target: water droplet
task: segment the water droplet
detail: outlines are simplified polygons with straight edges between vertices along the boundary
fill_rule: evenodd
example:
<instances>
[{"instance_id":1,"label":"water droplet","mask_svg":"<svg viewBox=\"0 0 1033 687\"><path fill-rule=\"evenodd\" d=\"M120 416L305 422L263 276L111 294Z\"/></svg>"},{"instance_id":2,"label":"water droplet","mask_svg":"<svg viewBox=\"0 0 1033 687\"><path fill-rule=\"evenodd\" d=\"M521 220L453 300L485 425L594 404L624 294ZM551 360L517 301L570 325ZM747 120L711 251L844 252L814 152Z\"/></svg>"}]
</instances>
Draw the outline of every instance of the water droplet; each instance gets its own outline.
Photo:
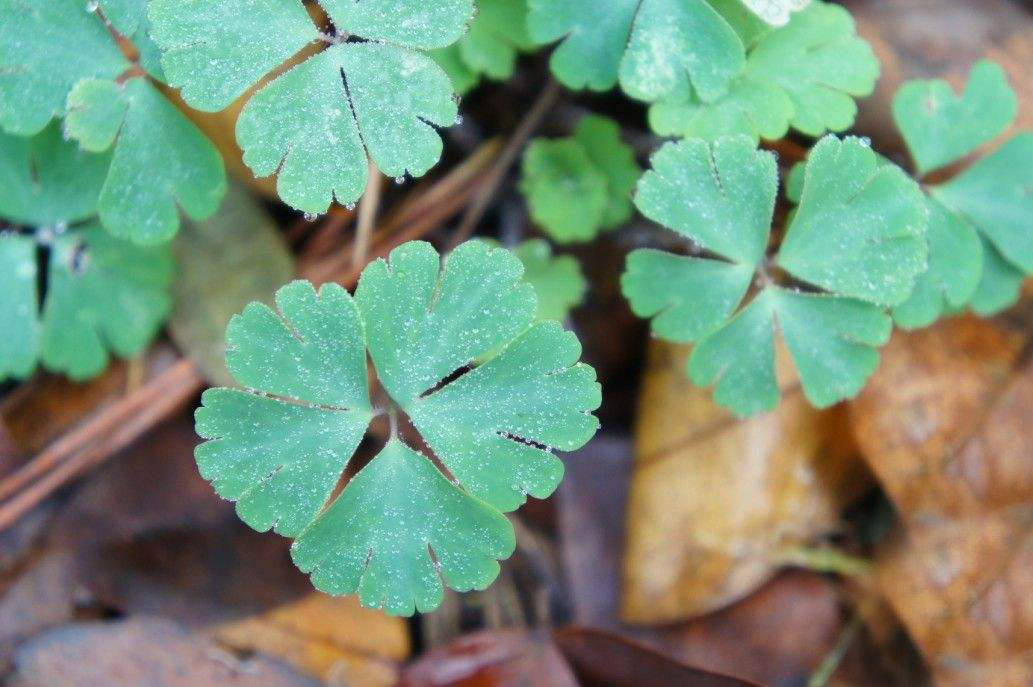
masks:
<instances>
[{"instance_id":1,"label":"water droplet","mask_svg":"<svg viewBox=\"0 0 1033 687\"><path fill-rule=\"evenodd\" d=\"M99 7L99 3L98 0L89 0L85 6L86 11L90 13L94 13L98 11Z\"/></svg>"},{"instance_id":2,"label":"water droplet","mask_svg":"<svg viewBox=\"0 0 1033 687\"><path fill-rule=\"evenodd\" d=\"M309 222L314 222L318 217L318 215L314 213L313 213L308 212L304 213L304 219Z\"/></svg>"},{"instance_id":3,"label":"water droplet","mask_svg":"<svg viewBox=\"0 0 1033 687\"><path fill-rule=\"evenodd\" d=\"M405 183L405 176L403 175L404 176L399 176L394 179L395 183L399 185Z\"/></svg>"},{"instance_id":4,"label":"water droplet","mask_svg":"<svg viewBox=\"0 0 1033 687\"><path fill-rule=\"evenodd\" d=\"M868 137L860 137L859 141L861 145L867 148L871 146L871 139Z\"/></svg>"},{"instance_id":5,"label":"water droplet","mask_svg":"<svg viewBox=\"0 0 1033 687\"><path fill-rule=\"evenodd\" d=\"M457 114L454 123L455 126L460 126L463 124L464 120L463 116L461 114Z\"/></svg>"},{"instance_id":6,"label":"water droplet","mask_svg":"<svg viewBox=\"0 0 1033 687\"><path fill-rule=\"evenodd\" d=\"M353 202L346 204L345 208L349 211L354 211L356 207L356 203Z\"/></svg>"}]
</instances>

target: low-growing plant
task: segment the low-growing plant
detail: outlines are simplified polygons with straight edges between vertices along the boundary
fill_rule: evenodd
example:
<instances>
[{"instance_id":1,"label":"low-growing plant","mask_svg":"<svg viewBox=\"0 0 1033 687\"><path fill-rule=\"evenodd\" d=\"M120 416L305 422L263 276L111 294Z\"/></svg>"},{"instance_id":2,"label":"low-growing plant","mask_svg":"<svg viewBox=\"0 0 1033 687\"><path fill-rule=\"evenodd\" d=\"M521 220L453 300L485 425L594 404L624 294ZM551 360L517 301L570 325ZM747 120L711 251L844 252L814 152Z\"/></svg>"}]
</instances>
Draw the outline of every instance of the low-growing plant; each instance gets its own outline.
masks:
<instances>
[{"instance_id":1,"label":"low-growing plant","mask_svg":"<svg viewBox=\"0 0 1033 687\"><path fill-rule=\"evenodd\" d=\"M557 243L587 242L628 222L636 211L661 227L662 249L630 250L621 284L630 306L661 338L693 344L686 371L695 384L714 388L714 400L742 416L775 408L781 394L775 359L784 350L808 401L822 408L857 395L873 372L895 325L914 329L966 308L988 315L1014 303L1033 263L1033 133L1020 132L967 166L968 157L1012 126L1018 105L1001 69L989 61L977 63L960 97L943 81L907 82L894 98L893 115L911 157L911 174L847 131L877 79L880 65L845 8L819 0L254 0L0 0L0 330L0 378L25 378L38 364L80 380L100 372L112 353L126 358L143 350L167 315L179 210L195 220L213 216L226 190L223 160L175 99L204 112L241 105L234 133L245 163L259 178L275 175L279 199L311 219L336 204L377 203L377 173L401 180L426 174L443 157L442 129L459 122L458 94L512 75L525 55L548 45L551 77L571 90L620 91L634 100L655 135L627 137L615 120L577 110L557 125L564 138L529 138L556 85L547 87L488 177L489 193L523 151L519 188L533 223ZM275 293L275 309L254 301L231 319L226 330L226 368L240 388L209 388L196 415L198 470L249 526L293 538L292 557L317 587L399 615L433 609L447 588L486 588L516 545L507 513L556 490L564 465L553 452L579 449L597 432L601 389L575 335L561 325L589 288L576 260L542 241L466 241L443 256L431 244L412 240L365 266L353 295L336 283L290 282ZM784 137L819 139L794 160L764 149ZM353 457L368 434L384 444L364 466ZM654 151L644 173L627 138ZM210 286L219 278L194 270L183 280ZM360 213L358 236L368 238L372 213ZM270 270L288 273L291 260L279 252ZM222 366L208 361L200 369L222 377ZM356 239L354 258L363 263L367 252Z\"/></svg>"}]
</instances>

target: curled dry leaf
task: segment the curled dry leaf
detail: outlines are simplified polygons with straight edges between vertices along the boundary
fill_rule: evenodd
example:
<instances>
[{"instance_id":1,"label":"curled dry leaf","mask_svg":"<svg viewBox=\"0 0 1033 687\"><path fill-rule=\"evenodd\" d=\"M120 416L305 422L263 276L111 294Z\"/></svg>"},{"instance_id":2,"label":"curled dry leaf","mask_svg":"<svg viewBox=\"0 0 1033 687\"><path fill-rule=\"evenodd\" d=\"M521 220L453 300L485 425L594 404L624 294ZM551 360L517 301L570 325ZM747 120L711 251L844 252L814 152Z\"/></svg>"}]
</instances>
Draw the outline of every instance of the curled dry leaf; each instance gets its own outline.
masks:
<instances>
[{"instance_id":1,"label":"curled dry leaf","mask_svg":"<svg viewBox=\"0 0 1033 687\"><path fill-rule=\"evenodd\" d=\"M841 508L867 484L840 408L820 411L810 406L789 374L784 354L779 356L779 377L784 400L774 411L741 422L711 401L707 392L692 385L684 374L685 348L653 341L642 383L636 432L636 456L630 491L624 565L622 613L625 620L638 623L668 622L699 615L729 604L753 591L773 575L787 551L809 544L836 527Z\"/></svg>"},{"instance_id":2,"label":"curled dry leaf","mask_svg":"<svg viewBox=\"0 0 1033 687\"><path fill-rule=\"evenodd\" d=\"M900 513L904 526L883 550L877 569L879 584L930 665L941 687L1016 687L1033 685L1033 464L1030 460L1033 410L1033 366L1020 355L1029 334L1015 334L995 324L970 318L945 321L930 329L896 337L886 349L883 366L862 395L852 404L851 415L862 451Z\"/></svg>"}]
</instances>

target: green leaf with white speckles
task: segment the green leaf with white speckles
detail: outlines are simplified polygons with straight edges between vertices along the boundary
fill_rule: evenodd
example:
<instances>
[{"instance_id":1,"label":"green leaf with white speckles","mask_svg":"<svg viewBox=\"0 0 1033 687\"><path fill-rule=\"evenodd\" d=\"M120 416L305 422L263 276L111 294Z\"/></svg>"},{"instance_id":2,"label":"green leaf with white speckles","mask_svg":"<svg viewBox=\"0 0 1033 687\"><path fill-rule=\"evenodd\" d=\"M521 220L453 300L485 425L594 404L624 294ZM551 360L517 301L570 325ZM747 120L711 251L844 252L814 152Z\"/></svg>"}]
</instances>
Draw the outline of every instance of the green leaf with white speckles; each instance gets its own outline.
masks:
<instances>
[{"instance_id":1,"label":"green leaf with white speckles","mask_svg":"<svg viewBox=\"0 0 1033 687\"><path fill-rule=\"evenodd\" d=\"M194 220L204 219L216 211L226 190L225 169L218 152L207 138L147 80L135 77L123 84L99 80L81 80L69 95L65 132L69 137L79 141L84 149L98 151L114 146L111 165L98 202L99 215L104 225L113 235L142 244L153 244L167 241L179 230L178 206Z\"/></svg>"},{"instance_id":2,"label":"green leaf with white speckles","mask_svg":"<svg viewBox=\"0 0 1033 687\"><path fill-rule=\"evenodd\" d=\"M388 177L422 176L439 160L443 144L435 128L452 125L458 116L449 77L423 50L444 48L462 35L473 14L473 0L445 0L428 4L413 0L323 0L321 4L339 32L364 41L334 42L323 51L301 62L258 91L245 105L236 127L245 162L259 177L279 173L277 188L282 199L297 209L313 214L325 212L334 200L346 205L358 200L367 184L369 158ZM154 39L164 51L163 64L170 84L181 88L186 103L203 110L221 110L283 61L322 36L299 1L255 0L244 13L233 0L156 0L149 5Z\"/></svg>"},{"instance_id":3,"label":"green leaf with white speckles","mask_svg":"<svg viewBox=\"0 0 1033 687\"><path fill-rule=\"evenodd\" d=\"M513 531L500 511L516 509L529 494L544 498L554 490L562 474L562 464L550 451L579 449L599 427L591 413L601 401L593 369L577 362L581 345L555 322L534 323L534 289L523 281L521 264L510 252L474 240L460 246L443 261L429 243L408 242L364 269L354 299L337 285L325 285L318 295L307 282L293 282L277 294L281 316L255 302L229 324L227 365L237 381L252 392L218 388L206 392L197 415L198 432L209 440L197 449L198 466L223 497L238 501L238 512L249 525L297 537L291 554L319 589L336 594L357 593L364 604L402 615L428 610L440 603L443 583L460 590L484 588L498 574L498 560L513 552ZM373 416L366 383L366 351L391 402L391 412L404 412L456 481L449 481L430 460L394 439L331 500L330 495Z\"/></svg>"},{"instance_id":4,"label":"green leaf with white speckles","mask_svg":"<svg viewBox=\"0 0 1033 687\"><path fill-rule=\"evenodd\" d=\"M436 50L430 53L437 63L449 74L457 93L464 94L479 82L482 75L497 82L512 77L518 53L531 50L535 45L526 33L527 0L477 0L477 15L470 25L469 32L454 45Z\"/></svg>"},{"instance_id":5,"label":"green leaf with white speckles","mask_svg":"<svg viewBox=\"0 0 1033 687\"><path fill-rule=\"evenodd\" d=\"M879 65L869 45L857 36L853 19L844 8L815 0L808 8L794 15L787 25L762 35L749 50L745 66L730 85L727 93L716 99L707 99L691 89L681 89L673 92L651 107L649 117L652 128L659 134L713 139L723 135L742 134L770 140L783 138L791 128L811 136L846 130L853 124L858 109L853 99L871 94L879 73Z\"/></svg>"},{"instance_id":6,"label":"green leaf with white speckles","mask_svg":"<svg viewBox=\"0 0 1033 687\"><path fill-rule=\"evenodd\" d=\"M698 385L715 387L714 400L742 416L773 408L780 397L775 375L775 336L780 334L795 365L804 393L813 405L823 407L857 394L878 363L878 348L887 341L893 322L883 310L887 300L908 297L917 272L925 269L925 206L917 186L893 166L880 167L875 155L856 139L825 138L814 150L804 169L801 203L776 254L778 262L796 278L821 286L826 292L812 293L777 285L771 276L770 229L778 185L776 161L773 154L757 150L750 137L722 137L712 143L696 139L667 144L652 157L652 167L639 182L635 201L642 214L692 242L682 255L642 248L631 252L621 286L636 315L652 318L652 333L669 340L696 343L687 365L690 378Z\"/></svg>"},{"instance_id":7,"label":"green leaf with white speckles","mask_svg":"<svg viewBox=\"0 0 1033 687\"><path fill-rule=\"evenodd\" d=\"M531 216L554 240L561 242L592 240L601 230L618 226L632 216L631 192L641 171L634 159L633 150L620 139L618 125L610 119L595 115L585 115L579 122L572 137L561 139L534 139L524 153L520 189L528 201Z\"/></svg>"},{"instance_id":8,"label":"green leaf with white speckles","mask_svg":"<svg viewBox=\"0 0 1033 687\"><path fill-rule=\"evenodd\" d=\"M31 226L51 226L66 225L95 215L98 198L111 160L110 154L94 154L82 151L74 144L63 139L58 124L54 122L37 135L30 138L17 137L0 132L0 217L12 223Z\"/></svg>"},{"instance_id":9,"label":"green leaf with white speckles","mask_svg":"<svg viewBox=\"0 0 1033 687\"><path fill-rule=\"evenodd\" d=\"M894 165L881 164L875 153L859 139L828 136L815 145L808 157L800 203L788 227L777 256L777 264L798 278L834 293L888 306L900 304L910 296L916 279L927 267L927 246L924 234L928 219L926 204L918 185Z\"/></svg>"},{"instance_id":10,"label":"green leaf with white speckles","mask_svg":"<svg viewBox=\"0 0 1033 687\"><path fill-rule=\"evenodd\" d=\"M894 119L914 160L918 173L923 174L942 167L958 160L1003 132L1014 120L1017 110L1017 99L1002 68L992 61L982 60L973 66L965 90L959 98L945 80L907 81L895 94L893 102Z\"/></svg>"},{"instance_id":11,"label":"green leaf with white speckles","mask_svg":"<svg viewBox=\"0 0 1033 687\"><path fill-rule=\"evenodd\" d=\"M529 0L528 30L532 38L542 44L560 40L550 60L551 70L561 82L574 89L608 90L619 82L626 93L634 98L652 102L691 86L704 100L712 100L722 95L744 63L743 43L733 29L705 0L612 0L603 4L592 0Z\"/></svg>"},{"instance_id":12,"label":"green leaf with white speckles","mask_svg":"<svg viewBox=\"0 0 1033 687\"><path fill-rule=\"evenodd\" d=\"M16 135L27 136L40 132L54 117L64 116L67 94L83 78L115 79L130 66L99 17L88 10L85 0L0 0L0 90L0 127Z\"/></svg>"}]
</instances>

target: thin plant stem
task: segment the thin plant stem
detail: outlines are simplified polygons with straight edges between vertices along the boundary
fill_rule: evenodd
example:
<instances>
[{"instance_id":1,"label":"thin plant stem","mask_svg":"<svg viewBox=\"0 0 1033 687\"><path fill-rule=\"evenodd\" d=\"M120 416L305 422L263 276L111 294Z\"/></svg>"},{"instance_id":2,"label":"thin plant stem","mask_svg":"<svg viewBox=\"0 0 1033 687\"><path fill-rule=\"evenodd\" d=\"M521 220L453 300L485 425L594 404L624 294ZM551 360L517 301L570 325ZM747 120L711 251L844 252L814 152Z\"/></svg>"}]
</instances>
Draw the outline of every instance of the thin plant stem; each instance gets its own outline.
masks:
<instances>
[{"instance_id":1,"label":"thin plant stem","mask_svg":"<svg viewBox=\"0 0 1033 687\"><path fill-rule=\"evenodd\" d=\"M365 265L382 193L383 177L371 159L369 163L369 172L367 185L359 204L355 241L351 263L352 269L358 269Z\"/></svg>"}]
</instances>

